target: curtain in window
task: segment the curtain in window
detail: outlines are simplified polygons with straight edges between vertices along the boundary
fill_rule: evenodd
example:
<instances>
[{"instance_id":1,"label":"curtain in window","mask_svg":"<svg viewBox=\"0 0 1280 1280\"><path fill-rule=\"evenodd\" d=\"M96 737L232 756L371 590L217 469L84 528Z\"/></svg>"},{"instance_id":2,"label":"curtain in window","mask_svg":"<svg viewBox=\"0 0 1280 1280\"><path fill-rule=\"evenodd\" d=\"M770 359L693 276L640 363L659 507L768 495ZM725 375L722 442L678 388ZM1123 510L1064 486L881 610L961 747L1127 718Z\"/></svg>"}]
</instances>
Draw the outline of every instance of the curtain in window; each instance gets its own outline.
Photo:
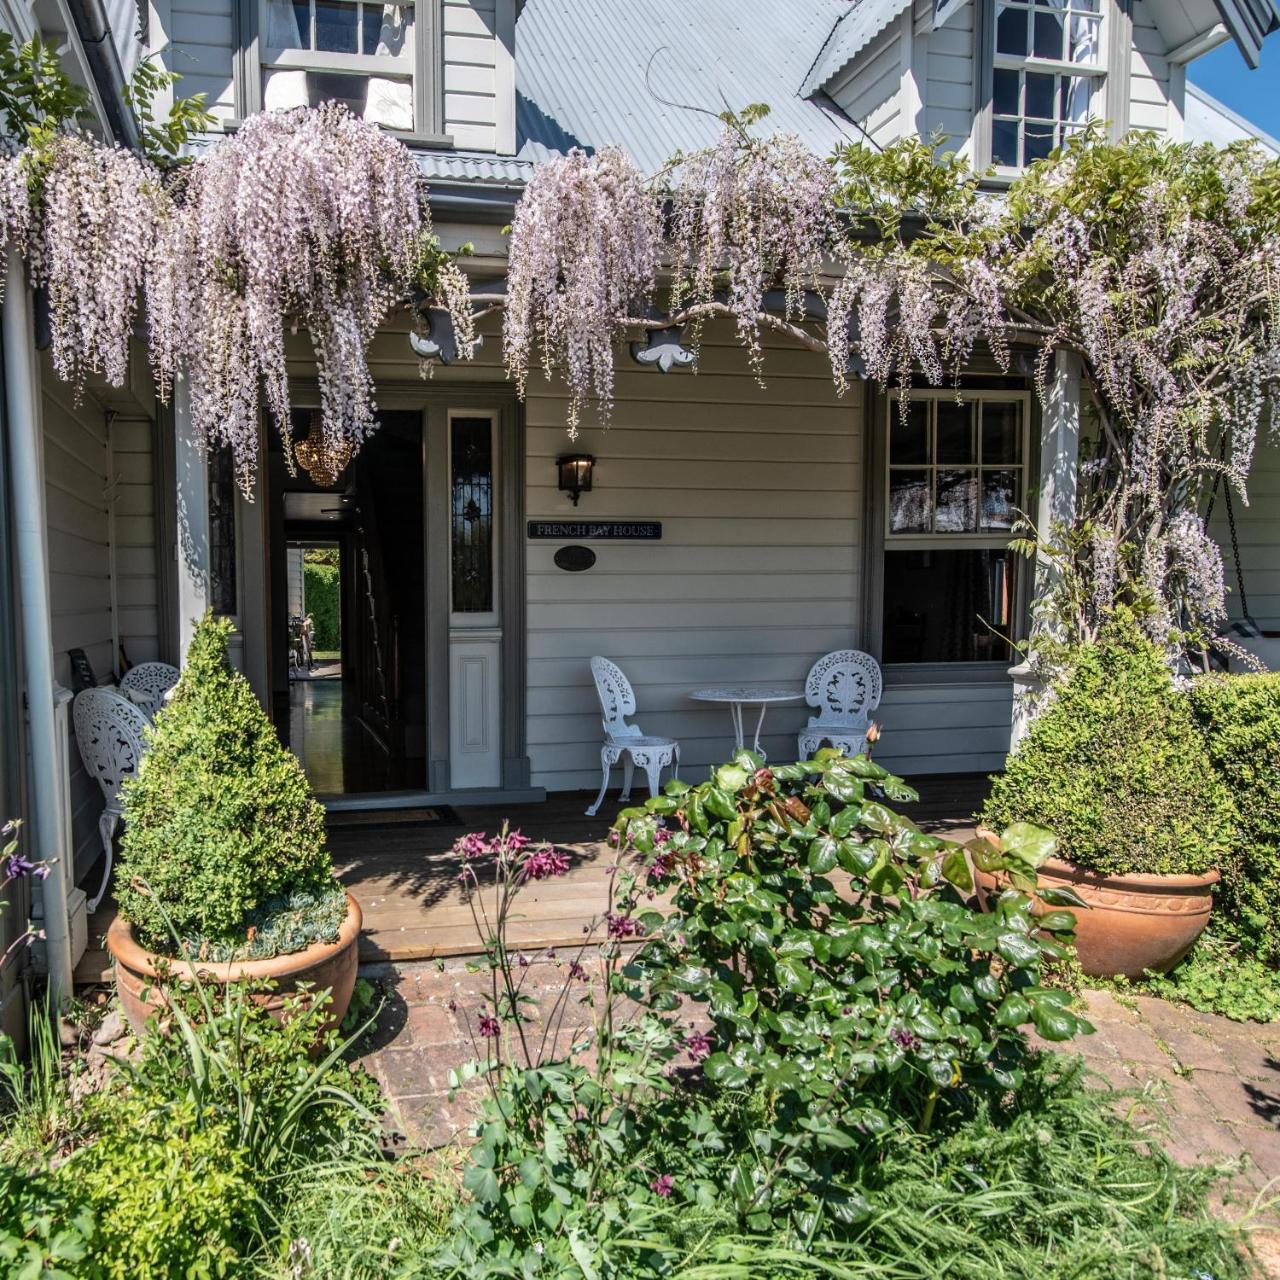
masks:
<instances>
[{"instance_id":1,"label":"curtain in window","mask_svg":"<svg viewBox=\"0 0 1280 1280\"><path fill-rule=\"evenodd\" d=\"M391 4L382 5L381 21L376 48L367 48L367 36L365 53L376 53L376 55L398 57L406 50L406 38L410 29L410 10L404 6ZM372 6L366 6L364 11L367 16L372 10Z\"/></svg>"},{"instance_id":2,"label":"curtain in window","mask_svg":"<svg viewBox=\"0 0 1280 1280\"><path fill-rule=\"evenodd\" d=\"M304 34L299 19L308 14L307 5L295 6L292 0L267 0L265 42L268 49L304 49L309 47L309 34Z\"/></svg>"}]
</instances>

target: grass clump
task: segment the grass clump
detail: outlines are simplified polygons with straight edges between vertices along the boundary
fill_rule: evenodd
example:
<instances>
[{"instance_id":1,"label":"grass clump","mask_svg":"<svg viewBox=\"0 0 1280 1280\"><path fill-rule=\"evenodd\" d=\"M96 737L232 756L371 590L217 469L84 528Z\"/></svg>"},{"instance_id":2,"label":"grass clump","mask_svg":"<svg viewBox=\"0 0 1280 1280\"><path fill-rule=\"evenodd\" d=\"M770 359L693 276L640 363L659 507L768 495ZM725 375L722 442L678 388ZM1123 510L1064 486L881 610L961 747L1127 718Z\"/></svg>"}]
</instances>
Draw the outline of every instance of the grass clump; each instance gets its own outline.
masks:
<instances>
[{"instance_id":1,"label":"grass clump","mask_svg":"<svg viewBox=\"0 0 1280 1280\"><path fill-rule=\"evenodd\" d=\"M167 950L173 934L242 950L253 914L274 898L295 893L321 895L335 883L325 837L323 808L315 801L297 758L284 747L247 681L227 661L230 621L207 615L196 630L182 675L170 701L158 714L137 778L125 784L125 831L116 893L123 913L149 948ZM302 935L289 939L304 946L317 938Z\"/></svg>"},{"instance_id":2,"label":"grass clump","mask_svg":"<svg viewBox=\"0 0 1280 1280\"><path fill-rule=\"evenodd\" d=\"M996 778L982 815L984 824L998 831L1016 821L1034 822L1055 832L1060 857L1099 874L1198 874L1222 865L1230 853L1237 818L1229 793L1214 771L1205 767L1203 742L1187 696L1175 687L1162 653L1143 635L1132 615L1122 609L1104 628L1097 644L1079 649L1069 675Z\"/></svg>"}]
</instances>

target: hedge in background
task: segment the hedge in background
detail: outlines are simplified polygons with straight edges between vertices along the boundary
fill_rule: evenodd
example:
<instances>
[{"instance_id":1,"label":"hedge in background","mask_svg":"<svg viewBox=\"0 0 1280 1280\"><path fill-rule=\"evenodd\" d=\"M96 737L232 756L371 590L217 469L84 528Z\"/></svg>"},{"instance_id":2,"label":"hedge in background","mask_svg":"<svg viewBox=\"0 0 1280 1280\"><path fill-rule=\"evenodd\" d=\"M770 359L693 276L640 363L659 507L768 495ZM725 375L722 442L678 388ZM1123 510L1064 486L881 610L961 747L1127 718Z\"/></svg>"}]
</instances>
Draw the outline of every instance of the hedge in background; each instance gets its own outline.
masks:
<instances>
[{"instance_id":1,"label":"hedge in background","mask_svg":"<svg viewBox=\"0 0 1280 1280\"><path fill-rule=\"evenodd\" d=\"M304 608L312 616L314 628L313 646L316 651L339 651L341 646L340 623L340 571L336 564L306 562L304 566Z\"/></svg>"},{"instance_id":2,"label":"hedge in background","mask_svg":"<svg viewBox=\"0 0 1280 1280\"><path fill-rule=\"evenodd\" d=\"M1277 904L1280 899L1280 673L1206 676L1195 682L1190 701L1204 734L1209 759L1233 797L1239 820L1231 860L1225 865L1221 919L1231 931L1256 943L1260 957L1274 964L1280 962L1280 922L1277 918Z\"/></svg>"},{"instance_id":3,"label":"hedge in background","mask_svg":"<svg viewBox=\"0 0 1280 1280\"><path fill-rule=\"evenodd\" d=\"M243 938L245 916L272 896L303 888L321 892L334 879L325 840L324 809L314 800L298 760L282 746L271 723L246 680L226 661L231 622L206 615L193 639L185 667L171 701L160 711L137 778L125 784L125 831L116 892L123 915L134 924L145 946L167 948L171 928L183 937Z\"/></svg>"},{"instance_id":4,"label":"hedge in background","mask_svg":"<svg viewBox=\"0 0 1280 1280\"><path fill-rule=\"evenodd\" d=\"M982 820L997 831L1016 821L1030 821L1056 832L1060 857L1099 873L1199 873L1223 864L1231 848L1236 816L1228 793L1213 771L1205 767L1204 745L1187 696L1175 688L1162 654L1142 634L1131 615L1124 610L1103 629L1098 644L1078 651L1070 675L995 781Z\"/></svg>"}]
</instances>

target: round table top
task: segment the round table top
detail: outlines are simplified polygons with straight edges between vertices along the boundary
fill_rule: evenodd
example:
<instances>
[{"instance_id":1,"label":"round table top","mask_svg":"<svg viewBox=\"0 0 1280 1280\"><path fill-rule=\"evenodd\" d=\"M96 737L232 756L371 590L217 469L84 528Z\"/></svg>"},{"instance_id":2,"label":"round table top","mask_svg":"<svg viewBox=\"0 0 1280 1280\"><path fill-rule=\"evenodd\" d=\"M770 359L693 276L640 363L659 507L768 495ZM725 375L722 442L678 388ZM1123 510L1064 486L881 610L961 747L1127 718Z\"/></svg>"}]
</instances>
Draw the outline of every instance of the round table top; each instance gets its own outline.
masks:
<instances>
[{"instance_id":1,"label":"round table top","mask_svg":"<svg viewBox=\"0 0 1280 1280\"><path fill-rule=\"evenodd\" d=\"M732 703L755 704L796 701L804 697L803 690L773 685L738 685L732 686L699 688L690 692L689 697L695 700Z\"/></svg>"}]
</instances>

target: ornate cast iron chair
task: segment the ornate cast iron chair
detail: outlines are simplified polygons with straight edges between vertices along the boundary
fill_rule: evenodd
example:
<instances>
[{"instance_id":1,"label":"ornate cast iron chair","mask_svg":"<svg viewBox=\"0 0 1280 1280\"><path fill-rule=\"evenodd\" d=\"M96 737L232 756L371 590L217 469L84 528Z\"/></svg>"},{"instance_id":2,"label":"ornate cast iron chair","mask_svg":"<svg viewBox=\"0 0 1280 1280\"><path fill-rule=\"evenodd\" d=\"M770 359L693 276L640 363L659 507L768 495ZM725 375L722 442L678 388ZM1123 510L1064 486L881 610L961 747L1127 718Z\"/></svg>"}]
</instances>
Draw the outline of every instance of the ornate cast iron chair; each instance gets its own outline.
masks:
<instances>
[{"instance_id":1,"label":"ornate cast iron chair","mask_svg":"<svg viewBox=\"0 0 1280 1280\"><path fill-rule=\"evenodd\" d=\"M106 803L99 821L99 831L105 855L105 866L102 881L96 894L87 904L89 913L94 911L105 893L112 869L114 835L122 814L120 792L121 784L136 774L145 749L144 737L148 722L142 709L112 688L89 688L76 695L73 709L75 735L85 770L101 786Z\"/></svg>"},{"instance_id":2,"label":"ornate cast iron chair","mask_svg":"<svg viewBox=\"0 0 1280 1280\"><path fill-rule=\"evenodd\" d=\"M862 651L844 650L827 654L813 665L806 680L805 691L807 704L818 709L818 714L809 718L808 726L798 734L799 759L808 760L825 742L851 756L861 753L865 748L871 713L878 707L882 694L882 678L880 669L874 658Z\"/></svg>"},{"instance_id":3,"label":"ornate cast iron chair","mask_svg":"<svg viewBox=\"0 0 1280 1280\"><path fill-rule=\"evenodd\" d=\"M120 681L120 691L132 702L141 709L148 720L154 720L155 714L164 704L167 694L177 683L180 673L177 667L163 662L144 662L130 669Z\"/></svg>"},{"instance_id":4,"label":"ornate cast iron chair","mask_svg":"<svg viewBox=\"0 0 1280 1280\"><path fill-rule=\"evenodd\" d=\"M670 738L645 735L637 725L626 723L626 716L634 715L636 708L634 692L625 674L614 663L597 655L590 664L604 716L603 721L605 740L601 748L602 784L595 802L585 811L589 817L596 814L607 790L611 768L621 760L624 768L623 788L619 799L624 801L630 798L634 768L638 766L646 772L651 796L657 796L661 771L665 767L671 767L673 777L678 775L680 749L677 741Z\"/></svg>"}]
</instances>

